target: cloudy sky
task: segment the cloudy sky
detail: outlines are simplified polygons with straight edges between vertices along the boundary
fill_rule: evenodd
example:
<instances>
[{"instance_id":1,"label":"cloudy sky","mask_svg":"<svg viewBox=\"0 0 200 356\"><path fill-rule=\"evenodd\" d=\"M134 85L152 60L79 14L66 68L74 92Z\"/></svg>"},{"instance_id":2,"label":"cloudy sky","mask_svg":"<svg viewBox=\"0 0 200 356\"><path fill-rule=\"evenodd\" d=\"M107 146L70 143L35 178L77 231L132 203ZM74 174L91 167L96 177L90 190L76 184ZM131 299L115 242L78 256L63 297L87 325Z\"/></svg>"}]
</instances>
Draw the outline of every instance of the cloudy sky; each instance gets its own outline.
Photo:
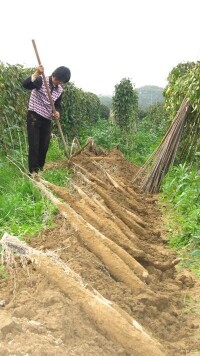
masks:
<instances>
[{"instance_id":1,"label":"cloudy sky","mask_svg":"<svg viewBox=\"0 0 200 356\"><path fill-rule=\"evenodd\" d=\"M31 40L35 39L38 50L47 75L52 73L55 68L62 65L68 66L72 73L72 80L76 86L86 91L90 91L96 94L113 94L114 86L119 83L122 78L130 78L136 87L147 85L165 86L167 82L167 77L172 68L181 62L194 61L200 60L200 23L199 19L200 13L200 0L50 0L46 1L38 0L1 0L0 41L0 62L12 64L20 63L27 67L36 67L37 63Z\"/></svg>"}]
</instances>

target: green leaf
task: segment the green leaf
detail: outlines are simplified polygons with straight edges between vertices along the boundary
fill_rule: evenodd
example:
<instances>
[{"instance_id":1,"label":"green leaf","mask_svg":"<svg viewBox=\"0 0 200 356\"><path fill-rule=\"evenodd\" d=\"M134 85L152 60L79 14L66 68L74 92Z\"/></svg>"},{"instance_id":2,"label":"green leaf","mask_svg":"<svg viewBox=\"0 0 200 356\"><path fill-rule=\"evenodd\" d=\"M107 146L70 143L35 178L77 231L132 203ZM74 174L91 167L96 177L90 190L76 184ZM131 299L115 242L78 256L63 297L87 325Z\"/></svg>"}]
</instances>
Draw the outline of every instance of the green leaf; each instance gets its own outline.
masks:
<instances>
[{"instance_id":1,"label":"green leaf","mask_svg":"<svg viewBox=\"0 0 200 356\"><path fill-rule=\"evenodd\" d=\"M192 256L195 256L200 257L200 249L192 251L192 254L191 252Z\"/></svg>"}]
</instances>

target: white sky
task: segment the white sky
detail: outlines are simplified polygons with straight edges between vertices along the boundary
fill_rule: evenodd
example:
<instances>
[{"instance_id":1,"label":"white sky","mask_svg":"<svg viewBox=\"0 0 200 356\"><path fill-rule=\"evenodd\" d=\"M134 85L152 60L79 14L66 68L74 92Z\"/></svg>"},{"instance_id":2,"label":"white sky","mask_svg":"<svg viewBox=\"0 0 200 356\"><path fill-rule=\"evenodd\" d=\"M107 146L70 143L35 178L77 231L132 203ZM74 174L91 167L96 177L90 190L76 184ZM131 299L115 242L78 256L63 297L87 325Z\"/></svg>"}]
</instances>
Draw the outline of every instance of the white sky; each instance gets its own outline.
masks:
<instances>
[{"instance_id":1,"label":"white sky","mask_svg":"<svg viewBox=\"0 0 200 356\"><path fill-rule=\"evenodd\" d=\"M168 75L172 68L181 62L194 61L200 60L200 0L44 0L1 0L0 5L1 16L0 23L0 62L12 64L21 64L27 67L36 67L37 63L31 40L35 39L39 54L47 75L51 74L53 70L62 65L70 67L72 75L71 80L78 87L96 94L113 94L115 85L119 83L122 78L130 78L136 87L147 85L165 86Z\"/></svg>"}]
</instances>

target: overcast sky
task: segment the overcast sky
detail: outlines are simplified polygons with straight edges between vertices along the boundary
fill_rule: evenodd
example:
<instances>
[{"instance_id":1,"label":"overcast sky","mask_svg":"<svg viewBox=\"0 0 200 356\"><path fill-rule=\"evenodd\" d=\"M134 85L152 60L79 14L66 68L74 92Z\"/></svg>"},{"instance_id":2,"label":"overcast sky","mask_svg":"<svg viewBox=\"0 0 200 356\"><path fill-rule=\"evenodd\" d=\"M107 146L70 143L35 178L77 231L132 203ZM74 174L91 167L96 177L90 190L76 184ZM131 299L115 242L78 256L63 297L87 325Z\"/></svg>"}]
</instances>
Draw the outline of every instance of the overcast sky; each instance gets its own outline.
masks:
<instances>
[{"instance_id":1,"label":"overcast sky","mask_svg":"<svg viewBox=\"0 0 200 356\"><path fill-rule=\"evenodd\" d=\"M31 40L35 39L38 50L47 75L51 74L54 69L62 65L70 67L72 75L71 80L78 87L96 94L113 94L115 85L119 83L122 78L130 78L136 87L147 85L165 86L167 82L167 77L172 68L181 62L194 61L200 60L200 0L45 0L1 0L0 8L1 12L0 29L0 60L4 63L15 64L19 63L27 67L36 67L37 63Z\"/></svg>"}]
</instances>

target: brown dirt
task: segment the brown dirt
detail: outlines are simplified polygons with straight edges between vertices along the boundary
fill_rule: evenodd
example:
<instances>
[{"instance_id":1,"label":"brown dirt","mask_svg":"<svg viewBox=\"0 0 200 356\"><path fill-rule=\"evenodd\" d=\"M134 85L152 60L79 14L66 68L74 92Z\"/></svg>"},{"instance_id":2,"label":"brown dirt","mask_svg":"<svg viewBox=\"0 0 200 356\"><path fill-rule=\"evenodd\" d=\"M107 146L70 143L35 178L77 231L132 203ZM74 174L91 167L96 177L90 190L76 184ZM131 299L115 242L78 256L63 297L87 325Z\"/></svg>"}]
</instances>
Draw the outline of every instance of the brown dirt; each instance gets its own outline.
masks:
<instances>
[{"instance_id":1,"label":"brown dirt","mask_svg":"<svg viewBox=\"0 0 200 356\"><path fill-rule=\"evenodd\" d=\"M116 242L118 230L123 243L117 243L139 263L148 273L144 290L139 293L134 293L133 286L129 286L117 278L102 259L92 252L88 244L81 238L81 234L71 222L58 213L55 219L55 226L41 233L28 243L33 247L42 251L53 251L74 271L81 276L85 283L96 289L104 297L116 304L141 324L149 335L163 346L166 355L200 355L200 303L199 299L200 291L200 284L190 272L186 270L179 272L175 266L164 271L160 268L155 268L156 264L163 266L173 261L177 256L167 247L162 226L162 214L158 206L156 196L141 194L138 186L134 186L131 182L138 168L126 160L116 148L110 152L95 154L87 150L74 158L70 165L73 171L72 183L67 196L64 188L60 194L63 203L67 203L90 224L111 240ZM109 355L138 355L137 349L132 354L119 344L110 340L84 312L75 301L68 298L56 285L52 285L38 270L34 264L30 263L26 268L22 268L19 258L8 279L0 279L0 355L70 355L96 356ZM75 184L85 192L90 199L81 197L72 185ZM106 172L120 186L115 188ZM108 206L111 199L115 204L113 210ZM59 163L66 168L68 164L64 161ZM57 166L50 165L46 168L56 169ZM123 212L128 220L123 221ZM100 193L99 186L103 191L103 198ZM115 224L112 231L111 222ZM99 179L98 183L94 177Z\"/></svg>"}]
</instances>

